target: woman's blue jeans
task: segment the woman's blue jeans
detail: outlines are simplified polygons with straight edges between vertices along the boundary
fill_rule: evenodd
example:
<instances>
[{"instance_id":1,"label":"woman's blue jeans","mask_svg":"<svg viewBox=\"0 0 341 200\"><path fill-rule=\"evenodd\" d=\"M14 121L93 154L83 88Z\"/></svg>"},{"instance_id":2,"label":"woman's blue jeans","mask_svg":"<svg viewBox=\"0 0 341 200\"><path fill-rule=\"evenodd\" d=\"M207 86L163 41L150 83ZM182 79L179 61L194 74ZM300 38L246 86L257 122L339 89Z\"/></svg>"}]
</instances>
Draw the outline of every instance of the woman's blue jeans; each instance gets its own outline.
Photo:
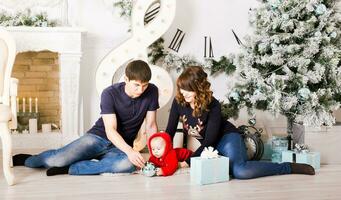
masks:
<instances>
[{"instance_id":1,"label":"woman's blue jeans","mask_svg":"<svg viewBox=\"0 0 341 200\"><path fill-rule=\"evenodd\" d=\"M99 136L89 133L88 133L67 145L59 149L53 150L48 150L36 155L29 157L25 162L25 166L33 168L39 168L44 167L44 168L69 166L69 174L74 175L92 175L104 173L130 173L134 171L135 167L129 160L126 154L117 148L109 141Z\"/></svg>"},{"instance_id":2,"label":"woman's blue jeans","mask_svg":"<svg viewBox=\"0 0 341 200\"><path fill-rule=\"evenodd\" d=\"M290 174L291 170L290 163L280 163L282 164L268 162L256 161L248 161L247 158L246 147L242 137L239 133L233 133L229 133L224 135L219 142L217 146L217 149L221 155L229 157L230 174L235 178L240 179L248 179L267 176L283 174Z\"/></svg>"}]
</instances>

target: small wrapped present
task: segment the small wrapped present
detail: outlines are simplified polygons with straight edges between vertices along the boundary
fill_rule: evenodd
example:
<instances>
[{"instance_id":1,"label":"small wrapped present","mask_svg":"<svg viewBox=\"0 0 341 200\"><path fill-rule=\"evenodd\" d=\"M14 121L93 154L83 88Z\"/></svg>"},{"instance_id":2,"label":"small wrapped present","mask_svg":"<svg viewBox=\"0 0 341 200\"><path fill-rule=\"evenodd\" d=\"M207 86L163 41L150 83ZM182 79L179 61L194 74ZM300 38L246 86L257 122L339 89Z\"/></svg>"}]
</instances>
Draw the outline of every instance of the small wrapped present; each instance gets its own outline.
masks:
<instances>
[{"instance_id":1,"label":"small wrapped present","mask_svg":"<svg viewBox=\"0 0 341 200\"><path fill-rule=\"evenodd\" d=\"M217 151L216 150L214 151L212 147L208 147L210 148L205 148L200 157L192 157L191 160L190 175L192 184L202 185L228 181L229 179L229 157L219 156Z\"/></svg>"},{"instance_id":2,"label":"small wrapped present","mask_svg":"<svg viewBox=\"0 0 341 200\"><path fill-rule=\"evenodd\" d=\"M282 159L282 152L287 150L288 148L288 142L287 137L273 136L271 140L272 146L272 150L271 161L275 163L280 163Z\"/></svg>"},{"instance_id":3,"label":"small wrapped present","mask_svg":"<svg viewBox=\"0 0 341 200\"><path fill-rule=\"evenodd\" d=\"M320 168L320 153L318 152L310 152L306 145L300 145L296 144L294 151L283 151L282 154L282 162L288 162L303 163L311 165L316 170Z\"/></svg>"},{"instance_id":4,"label":"small wrapped present","mask_svg":"<svg viewBox=\"0 0 341 200\"><path fill-rule=\"evenodd\" d=\"M267 140L269 141L264 142L264 150L261 160L271 160L273 152L271 141L272 140Z\"/></svg>"}]
</instances>

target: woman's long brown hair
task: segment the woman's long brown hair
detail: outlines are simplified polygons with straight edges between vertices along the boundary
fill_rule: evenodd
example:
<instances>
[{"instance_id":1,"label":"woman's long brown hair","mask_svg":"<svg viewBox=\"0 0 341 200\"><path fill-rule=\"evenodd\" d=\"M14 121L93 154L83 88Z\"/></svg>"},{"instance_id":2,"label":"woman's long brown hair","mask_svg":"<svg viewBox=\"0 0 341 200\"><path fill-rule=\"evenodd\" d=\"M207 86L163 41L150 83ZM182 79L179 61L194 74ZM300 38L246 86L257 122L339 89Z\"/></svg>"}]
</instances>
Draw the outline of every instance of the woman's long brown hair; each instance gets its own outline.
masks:
<instances>
[{"instance_id":1,"label":"woman's long brown hair","mask_svg":"<svg viewBox=\"0 0 341 200\"><path fill-rule=\"evenodd\" d=\"M210 84L207 79L207 75L202 68L203 67L197 66L190 66L185 69L178 78L177 81L177 85L176 98L177 102L183 106L187 106L188 104L185 100L183 96L180 92L180 88L181 89L188 91L192 91L196 93L195 99L194 102L194 107L192 115L195 117L199 117L204 111L208 111L208 105L211 103L212 99L212 93L213 93L210 88Z\"/></svg>"}]
</instances>

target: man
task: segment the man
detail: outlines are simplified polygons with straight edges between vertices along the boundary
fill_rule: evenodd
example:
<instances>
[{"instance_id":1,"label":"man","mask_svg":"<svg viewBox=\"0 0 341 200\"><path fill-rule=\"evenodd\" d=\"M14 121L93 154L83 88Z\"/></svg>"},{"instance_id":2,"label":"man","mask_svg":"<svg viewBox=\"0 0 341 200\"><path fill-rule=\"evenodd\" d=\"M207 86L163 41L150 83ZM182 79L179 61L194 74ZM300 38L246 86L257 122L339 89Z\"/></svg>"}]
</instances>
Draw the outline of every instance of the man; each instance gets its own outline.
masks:
<instances>
[{"instance_id":1,"label":"man","mask_svg":"<svg viewBox=\"0 0 341 200\"><path fill-rule=\"evenodd\" d=\"M146 120L146 132L150 135L157 132L156 115L156 111L159 107L158 100L158 88L153 84L149 83L151 76L151 72L150 68L146 62L139 60L135 60L128 64L125 71L125 81L123 82L114 84L103 90L100 104L101 112L101 116L95 124L85 135L65 146L56 150L49 150L36 155L20 154L13 156L13 165L16 166L24 165L33 168L48 167L47 175L51 176L60 174L85 175L105 173L126 173L133 172L137 167L142 168L145 162L141 154L133 149L133 142L145 118Z\"/></svg>"}]
</instances>

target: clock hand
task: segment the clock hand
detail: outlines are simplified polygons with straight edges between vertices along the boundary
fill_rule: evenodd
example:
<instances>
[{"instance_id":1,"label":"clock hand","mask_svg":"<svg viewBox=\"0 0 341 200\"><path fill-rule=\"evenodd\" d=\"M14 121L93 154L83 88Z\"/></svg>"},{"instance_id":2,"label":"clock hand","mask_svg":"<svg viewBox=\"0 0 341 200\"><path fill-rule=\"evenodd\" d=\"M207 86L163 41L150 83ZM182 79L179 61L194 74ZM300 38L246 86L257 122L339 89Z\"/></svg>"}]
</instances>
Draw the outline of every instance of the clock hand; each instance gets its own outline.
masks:
<instances>
[{"instance_id":1,"label":"clock hand","mask_svg":"<svg viewBox=\"0 0 341 200\"><path fill-rule=\"evenodd\" d=\"M231 29L234 36L238 44L239 45L243 45L243 44L239 38L236 34L233 29Z\"/></svg>"}]
</instances>

